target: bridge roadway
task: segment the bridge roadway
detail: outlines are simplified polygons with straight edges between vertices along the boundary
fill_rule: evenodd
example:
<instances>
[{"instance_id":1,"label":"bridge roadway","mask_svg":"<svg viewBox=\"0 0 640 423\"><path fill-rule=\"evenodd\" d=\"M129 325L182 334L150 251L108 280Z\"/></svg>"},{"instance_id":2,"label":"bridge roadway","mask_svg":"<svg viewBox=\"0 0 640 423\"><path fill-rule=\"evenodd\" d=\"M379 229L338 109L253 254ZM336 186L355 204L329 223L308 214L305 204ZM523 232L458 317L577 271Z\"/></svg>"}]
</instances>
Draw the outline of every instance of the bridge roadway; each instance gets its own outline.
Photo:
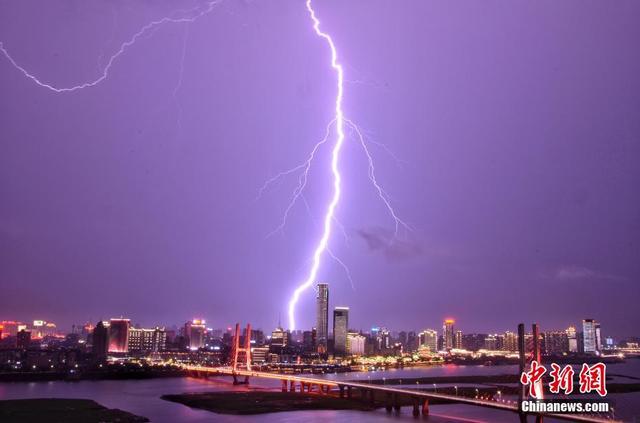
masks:
<instances>
[{"instance_id":1,"label":"bridge roadway","mask_svg":"<svg viewBox=\"0 0 640 423\"><path fill-rule=\"evenodd\" d=\"M436 399L456 403L484 407L519 413L518 404L484 400L468 397L459 396L394 387L346 381L341 381L302 376L235 369L228 367L212 367L192 365L182 365L184 369L191 372L210 375L250 377L278 380L282 382L284 392L289 384L289 391L295 391L295 383L299 385L301 391L313 392L314 385L320 393L330 394L331 388L339 388L341 398L347 390L347 397L351 398L351 389L361 390L362 398L366 398L366 393L370 391L369 398L371 402L374 398L373 392L385 393L388 399L392 397L397 405L396 399L400 396L414 399L414 415L416 414L417 406L415 401L422 401L422 410L424 414L428 414L428 399ZM573 414L540 413L541 416L570 421L598 423L615 423L620 421L610 419L585 415ZM395 405L397 411L399 406Z\"/></svg>"}]
</instances>

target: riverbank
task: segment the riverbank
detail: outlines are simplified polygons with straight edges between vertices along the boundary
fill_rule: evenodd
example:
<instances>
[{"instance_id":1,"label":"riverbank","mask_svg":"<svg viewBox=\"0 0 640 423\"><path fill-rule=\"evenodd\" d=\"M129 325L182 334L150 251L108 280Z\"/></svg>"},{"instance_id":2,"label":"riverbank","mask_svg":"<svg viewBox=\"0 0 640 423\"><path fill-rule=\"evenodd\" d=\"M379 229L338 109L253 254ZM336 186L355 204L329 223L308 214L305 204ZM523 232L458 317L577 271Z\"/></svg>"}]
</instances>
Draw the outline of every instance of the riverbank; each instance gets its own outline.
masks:
<instances>
[{"instance_id":1,"label":"riverbank","mask_svg":"<svg viewBox=\"0 0 640 423\"><path fill-rule=\"evenodd\" d=\"M161 399L182 404L192 408L202 409L220 414L249 415L291 411L333 410L371 411L386 406L385 402L378 400L372 403L355 400L349 400L333 396L295 392L265 391L252 390L241 392L233 391L170 395L163 395ZM400 405L406 406L413 404L408 398L401 397ZM431 404L446 403L435 400L431 400Z\"/></svg>"},{"instance_id":2,"label":"riverbank","mask_svg":"<svg viewBox=\"0 0 640 423\"><path fill-rule=\"evenodd\" d=\"M139 416L117 409L109 409L92 400L82 399L36 399L4 400L0 401L0 420L4 423L28 423L32 422L69 423L137 423L150 422L146 417Z\"/></svg>"}]
</instances>

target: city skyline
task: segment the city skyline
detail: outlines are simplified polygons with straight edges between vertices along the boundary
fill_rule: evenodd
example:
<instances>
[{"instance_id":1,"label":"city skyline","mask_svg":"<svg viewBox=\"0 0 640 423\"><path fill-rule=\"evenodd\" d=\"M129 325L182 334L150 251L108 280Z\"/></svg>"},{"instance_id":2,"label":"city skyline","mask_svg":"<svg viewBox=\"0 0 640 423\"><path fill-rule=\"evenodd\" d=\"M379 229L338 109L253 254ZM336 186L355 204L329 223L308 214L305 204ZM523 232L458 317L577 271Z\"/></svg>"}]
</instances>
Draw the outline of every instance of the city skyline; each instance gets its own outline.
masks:
<instances>
[{"instance_id":1,"label":"city skyline","mask_svg":"<svg viewBox=\"0 0 640 423\"><path fill-rule=\"evenodd\" d=\"M352 138L345 145L344 199L338 208L330 252L317 278L332 285L332 305L350 306L349 321L360 327L383 324L391 328L439 328L442 316L453 316L471 332L491 328L511 329L520 321L537 321L542 327L562 328L591 316L616 337L633 336L640 323L636 309L640 291L640 252L638 242L640 123L637 108L640 62L634 40L640 37L631 2L606 9L573 1L559 6L532 4L525 15L517 5L496 6L410 3L404 9L329 0L316 5L324 27L336 39L345 68L345 114L361 127L376 162L377 175L400 215L413 229L394 234L394 223L372 189L360 147ZM145 326L200 315L221 326L246 320L268 327L286 313L290 293L305 278L327 199L327 150L322 150L310 171L305 201L292 209L283 231L267 236L280 223L298 179L292 174L257 197L265 181L304 159L333 116L335 82L326 45L314 34L303 3L228 2L189 25L163 25L118 57L105 81L89 89L62 93L41 89L0 55L0 105L3 110L0 201L0 319L44 318L67 325L117 316L134 316ZM0 40L13 59L42 79L63 87L92 79L121 44L147 24L173 12L170 5L133 4L114 28L108 6L21 2L0 7ZM308 291L300 298L298 327L309 328L316 322L314 292ZM80 22L97 30L90 32L68 22Z\"/></svg>"}]
</instances>

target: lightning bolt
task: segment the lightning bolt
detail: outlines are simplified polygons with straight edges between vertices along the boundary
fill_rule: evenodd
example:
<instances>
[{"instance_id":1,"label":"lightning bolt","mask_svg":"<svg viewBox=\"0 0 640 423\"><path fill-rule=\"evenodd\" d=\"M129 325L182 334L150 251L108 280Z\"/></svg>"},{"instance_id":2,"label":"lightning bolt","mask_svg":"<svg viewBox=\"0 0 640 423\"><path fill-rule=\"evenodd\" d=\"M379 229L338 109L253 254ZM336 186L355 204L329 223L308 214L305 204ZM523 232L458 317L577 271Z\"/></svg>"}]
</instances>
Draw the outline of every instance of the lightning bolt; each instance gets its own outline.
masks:
<instances>
[{"instance_id":1,"label":"lightning bolt","mask_svg":"<svg viewBox=\"0 0 640 423\"><path fill-rule=\"evenodd\" d=\"M344 74L343 65L339 62L337 49L331 36L320 29L320 22L310 0L306 0L306 7L313 25L316 35L324 40L329 48L331 55L331 67L336 74L335 117L327 127L327 134L323 140L316 144L307 160L300 165L279 174L267 181L260 191L260 195L272 183L281 178L297 171L303 170L299 177L299 182L285 211L283 219L279 227L273 233L283 228L286 223L287 217L291 209L301 195L305 187L311 163L320 145L328 141L328 130L334 123L336 135L331 155L331 172L333 176L333 194L326 210L323 221L323 232L315 247L311 264L307 277L294 291L288 305L289 329L294 330L296 326L295 317L295 309L301 295L312 286L317 277L323 255L326 253L342 267L353 288L353 281L349 270L345 263L335 256L328 246L332 231L332 222L337 222L346 238L344 229L335 216L335 212L341 197L341 176L339 168L340 154L345 138L345 125L349 127L356 137L363 150L368 162L368 177L380 199L383 203L395 224L395 235L398 236L401 227L411 231L410 226L400 218L392 207L390 198L377 179L373 158L362 132L356 124L345 117L342 107L344 88Z\"/></svg>"},{"instance_id":2,"label":"lightning bolt","mask_svg":"<svg viewBox=\"0 0 640 423\"><path fill-rule=\"evenodd\" d=\"M41 87L45 88L57 93L71 92L95 86L108 78L111 69L114 63L126 50L137 42L141 37L150 32L154 31L161 26L168 23L191 23L211 12L220 0L208 1L205 8L197 7L181 12L189 16L185 16L176 18L171 16L162 18L151 22L145 25L128 40L122 43L119 48L109 59L101 74L96 79L68 87L58 87L50 83L43 81L19 64L9 53L0 40L0 50L12 65L26 77Z\"/></svg>"},{"instance_id":3,"label":"lightning bolt","mask_svg":"<svg viewBox=\"0 0 640 423\"><path fill-rule=\"evenodd\" d=\"M295 308L301 294L311 286L316 279L323 253L326 251L330 237L335 210L341 197L341 176L338 165L342 146L345 138L344 123L344 116L342 108L344 76L343 67L338 61L337 49L331 36L320 29L320 22L315 13L310 0L306 0L306 7L313 24L313 29L318 36L325 40L331 52L331 66L337 75L337 91L335 103L335 121L336 137L331 156L331 171L333 175L333 195L328 205L323 223L323 233L314 251L312 264L307 277L295 290L289 302L288 314L290 331L295 329Z\"/></svg>"}]
</instances>

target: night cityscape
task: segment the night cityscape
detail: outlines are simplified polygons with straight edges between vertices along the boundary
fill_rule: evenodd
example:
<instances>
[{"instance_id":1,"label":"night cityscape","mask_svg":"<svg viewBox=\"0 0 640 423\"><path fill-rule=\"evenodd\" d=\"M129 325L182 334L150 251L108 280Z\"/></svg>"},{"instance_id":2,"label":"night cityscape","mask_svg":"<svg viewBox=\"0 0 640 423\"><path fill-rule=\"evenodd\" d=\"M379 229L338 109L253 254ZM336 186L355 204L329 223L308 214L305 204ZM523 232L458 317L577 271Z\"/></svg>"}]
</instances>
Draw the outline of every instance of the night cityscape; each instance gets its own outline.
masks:
<instances>
[{"instance_id":1,"label":"night cityscape","mask_svg":"<svg viewBox=\"0 0 640 423\"><path fill-rule=\"evenodd\" d=\"M0 4L0 423L268 422L379 422L423 420L433 422L640 422L640 98L640 1L500 1L280 0L24 1Z\"/></svg>"}]
</instances>

